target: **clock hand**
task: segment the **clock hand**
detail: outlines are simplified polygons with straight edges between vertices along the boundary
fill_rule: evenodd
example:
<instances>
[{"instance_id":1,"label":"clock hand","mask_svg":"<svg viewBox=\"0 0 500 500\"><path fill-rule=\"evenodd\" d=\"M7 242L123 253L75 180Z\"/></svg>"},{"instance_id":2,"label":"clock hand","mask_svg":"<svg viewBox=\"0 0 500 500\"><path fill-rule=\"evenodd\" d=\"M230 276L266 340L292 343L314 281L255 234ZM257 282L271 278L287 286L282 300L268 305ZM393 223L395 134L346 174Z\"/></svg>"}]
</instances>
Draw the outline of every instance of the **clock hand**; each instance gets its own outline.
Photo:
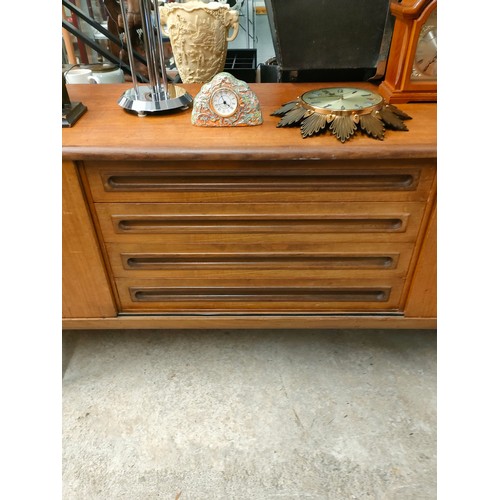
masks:
<instances>
[{"instance_id":1,"label":"clock hand","mask_svg":"<svg viewBox=\"0 0 500 500\"><path fill-rule=\"evenodd\" d=\"M437 61L437 54L436 54L423 69L424 74L428 69L430 65Z\"/></svg>"},{"instance_id":2,"label":"clock hand","mask_svg":"<svg viewBox=\"0 0 500 500\"><path fill-rule=\"evenodd\" d=\"M357 89L356 91L354 91L349 94L345 94L341 95L340 99L343 99L348 98L352 96L357 93L358 93Z\"/></svg>"}]
</instances>

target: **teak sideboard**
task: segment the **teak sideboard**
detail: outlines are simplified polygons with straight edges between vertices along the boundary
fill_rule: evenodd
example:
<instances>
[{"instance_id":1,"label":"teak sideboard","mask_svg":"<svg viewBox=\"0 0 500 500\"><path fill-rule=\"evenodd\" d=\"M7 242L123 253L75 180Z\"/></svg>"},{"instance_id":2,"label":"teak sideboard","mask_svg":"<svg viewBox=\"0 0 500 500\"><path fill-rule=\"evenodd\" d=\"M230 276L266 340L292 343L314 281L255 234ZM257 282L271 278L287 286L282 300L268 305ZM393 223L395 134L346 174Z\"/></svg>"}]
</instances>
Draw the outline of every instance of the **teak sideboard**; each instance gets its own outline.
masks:
<instances>
[{"instance_id":1,"label":"teak sideboard","mask_svg":"<svg viewBox=\"0 0 500 500\"><path fill-rule=\"evenodd\" d=\"M421 103L397 105L411 116L407 132L387 130L383 142L358 133L344 144L327 134L302 139L299 128L276 128L279 119L270 113L309 89L335 85L322 83L250 84L260 100L264 123L255 127L210 128L191 125L191 110L143 117L124 111L116 102L131 84L67 85L71 102L82 102L89 110L70 128L62 129L63 251L63 329L153 328L436 328L436 103ZM183 86L194 97L202 86L190 83ZM350 84L375 89L372 83Z\"/></svg>"}]
</instances>

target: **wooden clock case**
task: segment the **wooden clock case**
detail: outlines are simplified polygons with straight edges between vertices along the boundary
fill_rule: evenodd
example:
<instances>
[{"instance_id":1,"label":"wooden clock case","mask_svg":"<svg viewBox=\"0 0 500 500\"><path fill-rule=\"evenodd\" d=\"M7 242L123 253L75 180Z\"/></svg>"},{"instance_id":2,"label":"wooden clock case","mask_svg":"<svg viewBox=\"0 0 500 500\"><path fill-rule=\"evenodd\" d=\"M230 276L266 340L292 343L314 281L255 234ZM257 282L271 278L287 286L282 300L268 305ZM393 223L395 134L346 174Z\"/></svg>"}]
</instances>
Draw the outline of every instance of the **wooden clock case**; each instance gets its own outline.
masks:
<instances>
[{"instance_id":1,"label":"wooden clock case","mask_svg":"<svg viewBox=\"0 0 500 500\"><path fill-rule=\"evenodd\" d=\"M390 52L384 81L379 85L379 92L389 103L425 102L437 102L437 80L411 80L412 69L420 31L430 15L437 7L437 0L392 0L390 8L395 20Z\"/></svg>"}]
</instances>

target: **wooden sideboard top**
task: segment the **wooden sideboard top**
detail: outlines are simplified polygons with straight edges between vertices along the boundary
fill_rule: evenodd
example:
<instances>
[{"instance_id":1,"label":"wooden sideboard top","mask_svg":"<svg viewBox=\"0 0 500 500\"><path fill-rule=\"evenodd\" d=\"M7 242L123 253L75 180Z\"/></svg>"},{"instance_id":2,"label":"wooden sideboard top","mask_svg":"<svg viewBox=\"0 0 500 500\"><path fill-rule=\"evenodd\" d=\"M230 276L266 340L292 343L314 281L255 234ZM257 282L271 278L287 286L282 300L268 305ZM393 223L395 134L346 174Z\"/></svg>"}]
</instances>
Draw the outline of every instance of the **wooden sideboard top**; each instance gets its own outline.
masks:
<instances>
[{"instance_id":1,"label":"wooden sideboard top","mask_svg":"<svg viewBox=\"0 0 500 500\"><path fill-rule=\"evenodd\" d=\"M191 124L191 109L168 114L139 117L122 109L117 102L123 92L132 87L131 83L119 84L89 85L67 85L69 95L72 102L81 102L89 109L72 127L62 129L62 154L64 160L119 160L123 159L176 160L240 160L244 159L267 160L298 160L358 159L437 158L436 104L430 103L399 104L398 107L413 118L407 122L408 132L387 130L383 141L373 139L359 132L344 144L328 134L302 139L298 127L276 128L279 118L270 115L284 103L293 100L309 89L340 85L325 83L273 83L249 84L260 100L264 123L258 126L248 127L220 128L196 127ZM202 84L181 84L194 99ZM356 82L342 85L369 88L376 91L374 84Z\"/></svg>"}]
</instances>

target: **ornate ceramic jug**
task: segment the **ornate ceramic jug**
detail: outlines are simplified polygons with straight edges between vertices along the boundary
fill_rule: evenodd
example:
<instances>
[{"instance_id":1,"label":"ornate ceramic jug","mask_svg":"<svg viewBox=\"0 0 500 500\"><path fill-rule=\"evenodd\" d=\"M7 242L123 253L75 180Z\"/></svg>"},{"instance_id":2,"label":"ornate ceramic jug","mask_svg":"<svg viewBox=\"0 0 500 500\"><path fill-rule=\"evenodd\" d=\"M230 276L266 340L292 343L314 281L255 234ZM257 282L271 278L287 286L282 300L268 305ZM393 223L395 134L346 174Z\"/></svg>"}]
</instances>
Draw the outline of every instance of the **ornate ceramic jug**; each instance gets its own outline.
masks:
<instances>
[{"instance_id":1,"label":"ornate ceramic jug","mask_svg":"<svg viewBox=\"0 0 500 500\"><path fill-rule=\"evenodd\" d=\"M169 36L176 65L183 83L202 83L210 81L214 76L223 70L226 58L228 42L234 40L238 34L239 24L239 15L238 11L230 9L228 4L223 4L216 2L204 3L200 1L190 1L185 3L169 3L160 8L161 24L167 26ZM233 33L229 35L232 27Z\"/></svg>"}]
</instances>

